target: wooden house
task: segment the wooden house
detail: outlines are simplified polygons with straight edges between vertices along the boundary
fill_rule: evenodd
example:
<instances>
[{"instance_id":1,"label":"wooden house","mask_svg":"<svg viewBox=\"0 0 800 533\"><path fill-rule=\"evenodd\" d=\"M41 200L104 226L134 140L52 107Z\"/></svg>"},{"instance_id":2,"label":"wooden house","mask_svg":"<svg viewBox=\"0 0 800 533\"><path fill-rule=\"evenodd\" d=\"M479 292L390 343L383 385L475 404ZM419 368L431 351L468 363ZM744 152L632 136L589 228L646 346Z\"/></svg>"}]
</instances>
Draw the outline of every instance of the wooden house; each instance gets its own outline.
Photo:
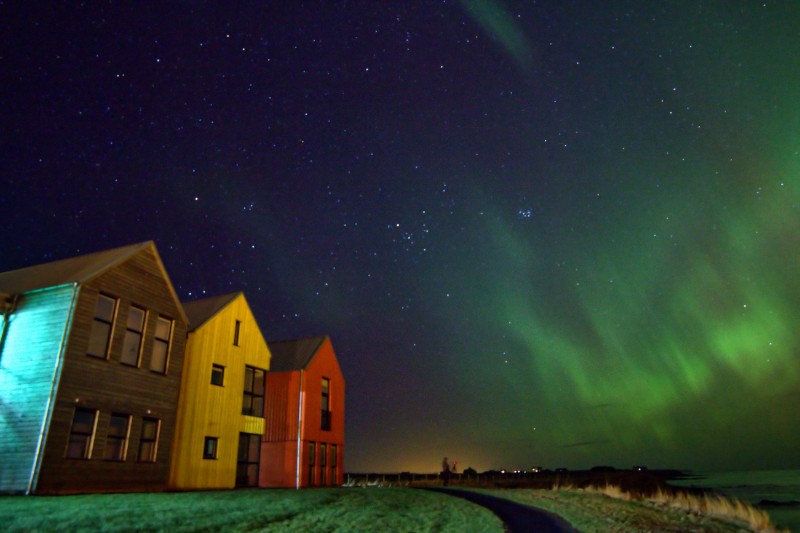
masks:
<instances>
[{"instance_id":1,"label":"wooden house","mask_svg":"<svg viewBox=\"0 0 800 533\"><path fill-rule=\"evenodd\" d=\"M345 383L329 336L322 336L297 340L268 343L273 357L266 381L266 420L260 472L260 486L289 487L334 486L343 484L344 448Z\"/></svg>"},{"instance_id":2,"label":"wooden house","mask_svg":"<svg viewBox=\"0 0 800 533\"><path fill-rule=\"evenodd\" d=\"M265 374L270 367L270 351L242 292L190 302L183 304L190 322L178 414L177 438L174 443L170 487L174 489L191 489L232 488L236 486L257 486L264 421Z\"/></svg>"},{"instance_id":3,"label":"wooden house","mask_svg":"<svg viewBox=\"0 0 800 533\"><path fill-rule=\"evenodd\" d=\"M163 490L167 484L182 368L187 319L153 242L147 242L12 271L0 275L0 491L15 493L52 493Z\"/></svg>"}]
</instances>

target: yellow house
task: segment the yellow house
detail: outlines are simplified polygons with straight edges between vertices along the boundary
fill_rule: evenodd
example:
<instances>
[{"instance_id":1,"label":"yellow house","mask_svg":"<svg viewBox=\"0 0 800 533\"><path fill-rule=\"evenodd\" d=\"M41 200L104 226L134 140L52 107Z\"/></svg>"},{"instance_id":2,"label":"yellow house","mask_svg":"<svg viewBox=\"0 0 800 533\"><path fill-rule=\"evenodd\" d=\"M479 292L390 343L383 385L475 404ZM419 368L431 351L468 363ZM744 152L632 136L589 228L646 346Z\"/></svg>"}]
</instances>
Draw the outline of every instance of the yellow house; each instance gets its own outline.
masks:
<instances>
[{"instance_id":1,"label":"yellow house","mask_svg":"<svg viewBox=\"0 0 800 533\"><path fill-rule=\"evenodd\" d=\"M271 353L242 292L185 303L184 308L189 321L189 330L186 348L169 485L173 489L194 489L231 488L239 486L257 486L262 438L264 431L264 396L266 372L270 366Z\"/></svg>"}]
</instances>

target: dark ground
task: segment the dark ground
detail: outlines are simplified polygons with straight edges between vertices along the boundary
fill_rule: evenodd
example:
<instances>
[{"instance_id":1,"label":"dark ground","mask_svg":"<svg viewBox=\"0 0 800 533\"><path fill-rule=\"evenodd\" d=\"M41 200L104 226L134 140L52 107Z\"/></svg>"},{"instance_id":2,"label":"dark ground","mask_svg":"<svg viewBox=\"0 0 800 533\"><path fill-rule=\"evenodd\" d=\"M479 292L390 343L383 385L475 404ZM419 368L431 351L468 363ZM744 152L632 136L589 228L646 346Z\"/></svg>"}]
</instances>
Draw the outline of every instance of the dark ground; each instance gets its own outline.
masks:
<instances>
[{"instance_id":1,"label":"dark ground","mask_svg":"<svg viewBox=\"0 0 800 533\"><path fill-rule=\"evenodd\" d=\"M505 524L506 530L512 533L534 532L541 533L570 533L578 531L560 517L549 512L520 504L501 498L457 489L440 487L428 489L464 499L487 508L496 514Z\"/></svg>"}]
</instances>

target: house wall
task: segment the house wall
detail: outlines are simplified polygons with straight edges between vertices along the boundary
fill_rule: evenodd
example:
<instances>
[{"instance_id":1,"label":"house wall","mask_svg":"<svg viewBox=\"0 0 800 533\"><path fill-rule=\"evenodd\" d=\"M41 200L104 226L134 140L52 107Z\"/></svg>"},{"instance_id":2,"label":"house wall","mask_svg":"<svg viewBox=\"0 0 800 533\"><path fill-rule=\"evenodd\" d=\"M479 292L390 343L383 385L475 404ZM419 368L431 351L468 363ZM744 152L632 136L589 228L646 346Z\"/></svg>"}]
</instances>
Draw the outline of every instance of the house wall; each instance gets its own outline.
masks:
<instances>
[{"instance_id":1,"label":"house wall","mask_svg":"<svg viewBox=\"0 0 800 533\"><path fill-rule=\"evenodd\" d=\"M321 444L326 444L330 456L330 444L337 445L337 467L336 478L332 479L331 460L328 456L324 485L339 485L343 484L344 454L345 383L330 340L326 339L306 369L303 383L304 391L304 410L302 434L304 456L301 462L302 467L301 478L304 483L308 483L309 456L309 447L307 443L314 442L317 456L313 473L314 485L322 484L320 473L322 467L319 458ZM321 412L322 394L322 377L330 379L330 408L332 415L330 431L321 429L322 416Z\"/></svg>"},{"instance_id":2,"label":"house wall","mask_svg":"<svg viewBox=\"0 0 800 533\"><path fill-rule=\"evenodd\" d=\"M268 373L266 383L266 420L264 436L262 444L262 459L260 467L259 485L263 487L296 487L296 481L298 408L301 372L292 372Z\"/></svg>"},{"instance_id":3,"label":"house wall","mask_svg":"<svg viewBox=\"0 0 800 533\"><path fill-rule=\"evenodd\" d=\"M31 484L35 481L35 461L42 431L46 429L49 401L57 371L57 365L77 288L73 284L30 293L20 296L15 311L9 314L4 338L0 347L0 492L27 493ZM3 317L0 313L0 333L3 329Z\"/></svg>"},{"instance_id":4,"label":"house wall","mask_svg":"<svg viewBox=\"0 0 800 533\"><path fill-rule=\"evenodd\" d=\"M179 408L179 433L173 449L173 465L170 477L170 487L177 489L204 488L233 488L236 482L237 456L240 432L262 435L264 431L264 418L242 415L242 405L246 365L268 371L270 362L270 352L244 296L240 295L207 322L189 335L181 398ZM205 436L218 437L217 459L202 459ZM214 385L210 382L213 363L225 367L223 386ZM240 320L239 346L233 344L235 320Z\"/></svg>"},{"instance_id":5,"label":"house wall","mask_svg":"<svg viewBox=\"0 0 800 533\"><path fill-rule=\"evenodd\" d=\"M167 483L185 344L186 328L180 303L176 301L155 253L154 246L143 250L126 261L81 286L65 356L62 374L36 489L37 493L58 493L112 491L144 491L163 490ZM100 292L119 299L108 360L86 355L97 297ZM75 407L94 409L99 412L90 459L69 459L65 457ZM132 304L148 310L139 367L132 367L120 363L128 310ZM150 371L150 366L157 315L174 320L167 371L163 374ZM131 415L125 460L119 461L104 459L111 413ZM143 417L160 419L160 428L155 462L139 462L137 456Z\"/></svg>"},{"instance_id":6,"label":"house wall","mask_svg":"<svg viewBox=\"0 0 800 533\"><path fill-rule=\"evenodd\" d=\"M297 449L298 405L302 383L301 449L299 487L309 486L310 443L315 442L315 464L313 478L313 486L321 484L320 444L326 444L328 457L324 479L326 485L341 485L344 480L344 439L345 383L330 340L326 338L306 369L302 371L271 373L267 374L267 397L269 408L263 446L260 485L270 487L297 487ZM330 430L321 429L322 377L330 379L330 406L332 417ZM336 474L334 477L330 453L332 444L337 446Z\"/></svg>"}]
</instances>

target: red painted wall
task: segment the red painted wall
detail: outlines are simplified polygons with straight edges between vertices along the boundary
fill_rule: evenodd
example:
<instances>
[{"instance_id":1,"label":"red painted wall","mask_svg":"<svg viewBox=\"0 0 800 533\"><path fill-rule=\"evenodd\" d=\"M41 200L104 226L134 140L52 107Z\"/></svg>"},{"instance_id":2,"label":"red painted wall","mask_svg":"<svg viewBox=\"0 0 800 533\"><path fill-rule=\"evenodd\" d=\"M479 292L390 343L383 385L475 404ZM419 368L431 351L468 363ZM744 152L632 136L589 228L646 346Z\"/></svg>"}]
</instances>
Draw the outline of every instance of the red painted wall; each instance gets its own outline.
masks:
<instances>
[{"instance_id":1,"label":"red painted wall","mask_svg":"<svg viewBox=\"0 0 800 533\"><path fill-rule=\"evenodd\" d=\"M323 470L325 485L341 485L343 481L344 463L345 383L330 340L326 338L305 370L299 371L267 374L265 397L265 417L266 425L262 448L259 485L265 487L296 487L298 480L297 472L298 406L302 381L303 403L300 438L302 449L299 480L300 487L321 485ZM322 377L330 379L329 406L331 413L331 430L322 430ZM310 442L315 442L315 456L313 475L309 476ZM321 464L320 455L321 444L326 444L327 460L325 468ZM335 467L331 455L331 444L337 447Z\"/></svg>"}]
</instances>

